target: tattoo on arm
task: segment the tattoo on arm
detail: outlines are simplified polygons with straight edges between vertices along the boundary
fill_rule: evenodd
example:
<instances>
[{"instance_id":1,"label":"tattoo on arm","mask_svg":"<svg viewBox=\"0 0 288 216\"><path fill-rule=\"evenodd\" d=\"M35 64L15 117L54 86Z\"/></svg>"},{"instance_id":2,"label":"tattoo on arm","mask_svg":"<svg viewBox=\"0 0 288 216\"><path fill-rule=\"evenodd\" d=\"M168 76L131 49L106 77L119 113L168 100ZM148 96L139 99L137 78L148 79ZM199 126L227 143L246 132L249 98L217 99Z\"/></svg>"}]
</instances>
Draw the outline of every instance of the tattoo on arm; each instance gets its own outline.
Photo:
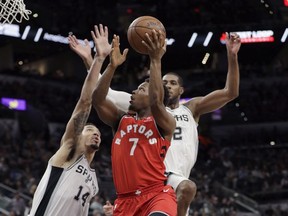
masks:
<instances>
[{"instance_id":1,"label":"tattoo on arm","mask_svg":"<svg viewBox=\"0 0 288 216\"><path fill-rule=\"evenodd\" d=\"M86 123L89 116L89 110L84 110L86 111L81 112L77 115L75 116L73 120L74 126L74 132L75 136L79 136L81 134L84 127Z\"/></svg>"}]
</instances>

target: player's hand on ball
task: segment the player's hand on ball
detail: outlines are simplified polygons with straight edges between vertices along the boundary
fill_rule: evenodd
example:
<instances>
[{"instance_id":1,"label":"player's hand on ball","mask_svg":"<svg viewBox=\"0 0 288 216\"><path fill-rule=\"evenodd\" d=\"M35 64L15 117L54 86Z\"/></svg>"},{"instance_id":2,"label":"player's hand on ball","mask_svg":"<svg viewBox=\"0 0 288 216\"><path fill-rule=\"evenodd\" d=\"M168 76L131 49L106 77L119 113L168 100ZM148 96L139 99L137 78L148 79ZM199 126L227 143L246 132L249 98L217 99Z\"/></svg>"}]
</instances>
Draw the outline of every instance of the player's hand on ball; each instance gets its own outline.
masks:
<instances>
[{"instance_id":1,"label":"player's hand on ball","mask_svg":"<svg viewBox=\"0 0 288 216\"><path fill-rule=\"evenodd\" d=\"M155 30L152 31L152 35L151 37L148 33L144 36L146 36L146 41L143 40L142 43L146 46L148 51L148 55L153 59L161 59L165 53L166 51L166 43L164 33L160 30L157 31Z\"/></svg>"},{"instance_id":2,"label":"player's hand on ball","mask_svg":"<svg viewBox=\"0 0 288 216\"><path fill-rule=\"evenodd\" d=\"M120 37L116 35L113 36L112 46L112 50L110 54L110 64L115 68L122 64L126 59L127 54L128 52L128 48L124 49L123 54L121 54L120 49Z\"/></svg>"}]
</instances>

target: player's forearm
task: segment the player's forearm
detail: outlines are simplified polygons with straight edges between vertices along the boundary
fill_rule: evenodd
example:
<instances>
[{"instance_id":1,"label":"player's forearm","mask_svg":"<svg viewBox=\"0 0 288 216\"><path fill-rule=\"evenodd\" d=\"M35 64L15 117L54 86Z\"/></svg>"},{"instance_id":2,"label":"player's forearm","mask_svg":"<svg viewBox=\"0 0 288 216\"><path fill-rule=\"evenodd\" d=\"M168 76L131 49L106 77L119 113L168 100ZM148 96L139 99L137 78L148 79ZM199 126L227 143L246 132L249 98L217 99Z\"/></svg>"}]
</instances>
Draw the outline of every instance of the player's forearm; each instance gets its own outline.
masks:
<instances>
[{"instance_id":1,"label":"player's forearm","mask_svg":"<svg viewBox=\"0 0 288 216\"><path fill-rule=\"evenodd\" d=\"M227 75L225 88L227 89L230 96L234 98L236 98L239 94L239 86L240 76L239 69L238 58L237 54L234 54L228 53L228 71Z\"/></svg>"},{"instance_id":2,"label":"player's forearm","mask_svg":"<svg viewBox=\"0 0 288 216\"><path fill-rule=\"evenodd\" d=\"M109 64L99 80L97 84L97 86L95 90L94 91L93 96L93 100L95 100L98 102L96 103L101 103L101 101L104 101L108 93L114 73L116 69L116 68Z\"/></svg>"},{"instance_id":3,"label":"player's forearm","mask_svg":"<svg viewBox=\"0 0 288 216\"><path fill-rule=\"evenodd\" d=\"M109 89L107 95L107 96L119 109L124 111L127 112L130 104L129 105L129 100L131 96L131 94L127 93L128 92L114 90L109 87ZM99 73L98 79L99 81L102 76L102 75L103 74ZM89 73L89 69L87 72Z\"/></svg>"},{"instance_id":4,"label":"player's forearm","mask_svg":"<svg viewBox=\"0 0 288 216\"><path fill-rule=\"evenodd\" d=\"M90 70L86 77L81 93L80 99L83 100L87 101L91 101L92 99L92 94L98 81L98 77L104 61L105 60L104 58L96 57L95 57Z\"/></svg>"},{"instance_id":5,"label":"player's forearm","mask_svg":"<svg viewBox=\"0 0 288 216\"><path fill-rule=\"evenodd\" d=\"M88 56L82 58L82 59L85 66L87 70L88 71L89 71L92 65L93 61L93 57L90 55Z\"/></svg>"},{"instance_id":6,"label":"player's forearm","mask_svg":"<svg viewBox=\"0 0 288 216\"><path fill-rule=\"evenodd\" d=\"M151 59L150 66L150 70L149 89L149 97L151 105L162 103L163 103L164 93L164 91L161 76L161 59Z\"/></svg>"}]
</instances>

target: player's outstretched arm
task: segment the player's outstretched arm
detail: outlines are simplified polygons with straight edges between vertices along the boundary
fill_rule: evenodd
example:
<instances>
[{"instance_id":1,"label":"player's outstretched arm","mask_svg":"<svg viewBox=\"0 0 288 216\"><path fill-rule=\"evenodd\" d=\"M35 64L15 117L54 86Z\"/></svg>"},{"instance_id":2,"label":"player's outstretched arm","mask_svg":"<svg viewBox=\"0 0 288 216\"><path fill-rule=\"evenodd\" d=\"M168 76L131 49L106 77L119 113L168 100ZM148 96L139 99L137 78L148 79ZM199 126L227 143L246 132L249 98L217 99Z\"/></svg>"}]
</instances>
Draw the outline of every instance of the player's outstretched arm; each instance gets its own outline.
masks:
<instances>
[{"instance_id":1,"label":"player's outstretched arm","mask_svg":"<svg viewBox=\"0 0 288 216\"><path fill-rule=\"evenodd\" d=\"M110 49L107 49L104 43L101 43L101 46L98 46L99 51L99 55L95 55L93 63L93 69L87 75L83 84L81 92L80 97L66 126L65 132L62 138L61 143L61 147L56 153L53 158L53 165L58 166L62 166L72 149L76 147L80 135L86 123L89 116L92 104L92 94L98 81L98 77L105 58L109 55ZM103 41L105 41L106 36L105 31L101 31L101 33L99 33L95 42L96 43ZM99 25L99 29L103 29L103 25Z\"/></svg>"},{"instance_id":2,"label":"player's outstretched arm","mask_svg":"<svg viewBox=\"0 0 288 216\"><path fill-rule=\"evenodd\" d=\"M226 33L227 37L226 42L227 55L228 61L228 70L225 87L222 89L214 91L203 97L196 97L189 101L185 104L192 112L196 121L198 122L201 115L207 113L211 112L222 107L229 102L239 96L239 84L240 80L238 60L238 53L241 45L241 41L239 37L236 33L229 33L231 34Z\"/></svg>"},{"instance_id":3,"label":"player's outstretched arm","mask_svg":"<svg viewBox=\"0 0 288 216\"><path fill-rule=\"evenodd\" d=\"M93 102L93 106L96 110L101 120L108 125L112 127L118 120L120 115L126 112L118 109L114 103L107 99L107 95L109 88L111 84L111 81L114 75L116 68L123 63L126 59L127 54L129 49L125 49L122 54L119 47L120 43L120 39L119 36L114 35L112 45L112 50L110 54L110 62L104 72L102 76L97 84L96 89L94 90L92 98ZM92 68L93 71L93 65Z\"/></svg>"},{"instance_id":4,"label":"player's outstretched arm","mask_svg":"<svg viewBox=\"0 0 288 216\"><path fill-rule=\"evenodd\" d=\"M167 139L171 139L174 130L176 125L175 119L166 110L164 103L164 87L162 82L161 69L161 60L166 51L166 45L164 35L161 31L152 30L152 37L146 34L147 42L142 41L147 48L150 59L150 68L149 91L149 96L151 111L155 120L157 124L162 130L163 134Z\"/></svg>"}]
</instances>

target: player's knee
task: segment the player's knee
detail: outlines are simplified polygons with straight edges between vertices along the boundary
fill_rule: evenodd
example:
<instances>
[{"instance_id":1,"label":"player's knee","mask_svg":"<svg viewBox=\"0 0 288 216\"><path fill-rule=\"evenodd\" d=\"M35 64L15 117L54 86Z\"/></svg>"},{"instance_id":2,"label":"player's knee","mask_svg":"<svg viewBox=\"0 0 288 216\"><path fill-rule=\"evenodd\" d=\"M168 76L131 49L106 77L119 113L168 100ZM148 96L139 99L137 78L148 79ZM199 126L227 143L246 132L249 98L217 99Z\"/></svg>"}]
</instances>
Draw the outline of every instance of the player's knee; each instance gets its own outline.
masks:
<instances>
[{"instance_id":1,"label":"player's knee","mask_svg":"<svg viewBox=\"0 0 288 216\"><path fill-rule=\"evenodd\" d=\"M177 199L191 199L191 200L195 197L197 189L197 188L196 184L192 181L188 180L183 180L178 186L176 191L177 195Z\"/></svg>"}]
</instances>

